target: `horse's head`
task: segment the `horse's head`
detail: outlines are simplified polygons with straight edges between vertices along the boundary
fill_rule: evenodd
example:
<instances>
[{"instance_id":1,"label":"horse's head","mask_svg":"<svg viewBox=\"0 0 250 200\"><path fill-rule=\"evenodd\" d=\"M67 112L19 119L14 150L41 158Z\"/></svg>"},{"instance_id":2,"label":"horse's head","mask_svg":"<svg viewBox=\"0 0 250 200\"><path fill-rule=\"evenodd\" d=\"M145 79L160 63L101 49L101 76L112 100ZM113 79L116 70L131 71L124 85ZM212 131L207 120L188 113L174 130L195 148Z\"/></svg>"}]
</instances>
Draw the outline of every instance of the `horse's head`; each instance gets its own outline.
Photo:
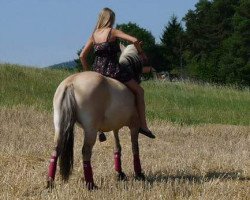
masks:
<instances>
[{"instance_id":1,"label":"horse's head","mask_svg":"<svg viewBox=\"0 0 250 200\"><path fill-rule=\"evenodd\" d=\"M131 70L133 74L136 81L139 82L140 82L140 78L142 71L143 63L139 56L138 52L134 45L132 44L127 46L120 45L121 50L122 52L120 56L119 61L120 65L127 67Z\"/></svg>"}]
</instances>

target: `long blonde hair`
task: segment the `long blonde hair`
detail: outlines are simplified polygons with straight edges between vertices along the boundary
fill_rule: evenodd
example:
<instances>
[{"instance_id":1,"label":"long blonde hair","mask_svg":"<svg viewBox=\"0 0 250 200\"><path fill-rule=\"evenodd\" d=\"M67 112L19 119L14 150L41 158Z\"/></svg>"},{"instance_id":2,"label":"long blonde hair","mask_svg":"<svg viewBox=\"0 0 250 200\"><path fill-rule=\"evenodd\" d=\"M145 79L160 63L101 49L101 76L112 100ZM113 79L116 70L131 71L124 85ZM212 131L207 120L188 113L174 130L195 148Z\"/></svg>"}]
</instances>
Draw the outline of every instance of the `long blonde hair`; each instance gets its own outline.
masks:
<instances>
[{"instance_id":1,"label":"long blonde hair","mask_svg":"<svg viewBox=\"0 0 250 200\"><path fill-rule=\"evenodd\" d=\"M98 20L96 25L95 30L97 29L104 28L110 28L114 25L115 19L115 13L109 8L103 8L99 15Z\"/></svg>"}]
</instances>

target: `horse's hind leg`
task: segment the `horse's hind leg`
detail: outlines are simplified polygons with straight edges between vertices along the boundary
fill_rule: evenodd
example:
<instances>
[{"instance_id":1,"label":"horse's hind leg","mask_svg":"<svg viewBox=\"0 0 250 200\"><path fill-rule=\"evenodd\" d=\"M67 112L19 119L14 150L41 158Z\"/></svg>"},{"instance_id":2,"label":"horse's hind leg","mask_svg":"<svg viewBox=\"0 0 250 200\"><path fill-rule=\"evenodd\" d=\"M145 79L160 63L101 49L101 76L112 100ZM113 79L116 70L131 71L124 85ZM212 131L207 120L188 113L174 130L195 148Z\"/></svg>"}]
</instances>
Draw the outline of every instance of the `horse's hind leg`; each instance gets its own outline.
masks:
<instances>
[{"instance_id":1,"label":"horse's hind leg","mask_svg":"<svg viewBox=\"0 0 250 200\"><path fill-rule=\"evenodd\" d=\"M53 185L55 177L57 165L58 156L57 145L59 137L59 116L55 110L54 113L54 125L55 129L54 144L54 151L52 153L49 165L47 179L47 188L53 188L54 185Z\"/></svg>"},{"instance_id":2,"label":"horse's hind leg","mask_svg":"<svg viewBox=\"0 0 250 200\"><path fill-rule=\"evenodd\" d=\"M114 159L114 161L115 171L119 172L118 173L117 178L119 181L127 180L127 176L125 174L122 170L121 161L121 147L118 133L119 131L120 130L115 130L113 131L115 140Z\"/></svg>"},{"instance_id":3,"label":"horse's hind leg","mask_svg":"<svg viewBox=\"0 0 250 200\"><path fill-rule=\"evenodd\" d=\"M138 130L138 128L130 128L131 134L132 149L133 155L133 162L134 166L135 178L138 180L145 180L145 177L143 173L142 172L140 159L139 152L138 135L139 135Z\"/></svg>"},{"instance_id":4,"label":"horse's hind leg","mask_svg":"<svg viewBox=\"0 0 250 200\"><path fill-rule=\"evenodd\" d=\"M94 185L93 175L91 163L91 159L92 151L94 145L96 141L97 134L97 130L85 130L84 141L84 142L82 150L83 160L83 164L84 176L87 188L90 190L98 188Z\"/></svg>"},{"instance_id":5,"label":"horse's hind leg","mask_svg":"<svg viewBox=\"0 0 250 200\"><path fill-rule=\"evenodd\" d=\"M58 134L56 132L55 137L55 144L54 151L52 153L49 164L47 179L47 188L51 188L51 190L54 186L54 181L56 172L58 156L60 155L58 155L57 146L57 138Z\"/></svg>"}]
</instances>

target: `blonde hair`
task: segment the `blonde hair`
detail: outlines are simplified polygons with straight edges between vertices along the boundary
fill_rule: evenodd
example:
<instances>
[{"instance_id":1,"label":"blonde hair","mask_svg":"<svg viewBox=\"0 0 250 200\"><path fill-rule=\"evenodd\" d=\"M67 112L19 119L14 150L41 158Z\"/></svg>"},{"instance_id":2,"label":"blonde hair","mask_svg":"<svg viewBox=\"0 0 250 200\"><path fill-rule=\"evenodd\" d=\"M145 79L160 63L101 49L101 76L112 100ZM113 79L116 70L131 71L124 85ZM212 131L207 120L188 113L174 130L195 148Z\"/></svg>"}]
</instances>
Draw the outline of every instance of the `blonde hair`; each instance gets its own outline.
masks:
<instances>
[{"instance_id":1,"label":"blonde hair","mask_svg":"<svg viewBox=\"0 0 250 200\"><path fill-rule=\"evenodd\" d=\"M115 14L111 9L107 8L103 8L99 15L98 20L96 25L95 30L97 29L104 28L110 28L114 25L115 19Z\"/></svg>"}]
</instances>

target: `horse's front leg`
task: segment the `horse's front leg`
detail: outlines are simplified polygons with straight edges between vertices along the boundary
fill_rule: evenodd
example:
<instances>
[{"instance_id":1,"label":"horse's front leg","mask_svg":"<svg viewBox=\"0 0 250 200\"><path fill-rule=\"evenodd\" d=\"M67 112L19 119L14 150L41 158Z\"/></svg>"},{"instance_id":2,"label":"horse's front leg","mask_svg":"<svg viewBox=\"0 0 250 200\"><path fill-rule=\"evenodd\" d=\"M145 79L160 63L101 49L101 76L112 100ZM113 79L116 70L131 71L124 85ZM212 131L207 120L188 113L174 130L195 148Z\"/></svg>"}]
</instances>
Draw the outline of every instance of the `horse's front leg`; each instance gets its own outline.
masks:
<instances>
[{"instance_id":1,"label":"horse's front leg","mask_svg":"<svg viewBox=\"0 0 250 200\"><path fill-rule=\"evenodd\" d=\"M138 180L145 180L145 176L142 172L140 159L139 152L138 135L139 135L138 128L130 128L131 134L132 149L133 155L133 162L134 166L135 178Z\"/></svg>"},{"instance_id":2,"label":"horse's front leg","mask_svg":"<svg viewBox=\"0 0 250 200\"><path fill-rule=\"evenodd\" d=\"M119 134L119 130L115 130L113 131L115 140L114 157L114 163L115 171L119 172L118 173L117 176L117 180L122 181L127 180L127 178L126 174L122 171L121 156L121 147L118 132Z\"/></svg>"},{"instance_id":3,"label":"horse's front leg","mask_svg":"<svg viewBox=\"0 0 250 200\"><path fill-rule=\"evenodd\" d=\"M97 189L97 186L95 186L93 178L93 173L91 164L91 160L92 150L95 143L96 142L97 132L96 130L93 130L89 131L85 131L84 143L83 146L82 150L83 162L83 166L84 176L86 184L87 189L91 190L93 189Z\"/></svg>"}]
</instances>

